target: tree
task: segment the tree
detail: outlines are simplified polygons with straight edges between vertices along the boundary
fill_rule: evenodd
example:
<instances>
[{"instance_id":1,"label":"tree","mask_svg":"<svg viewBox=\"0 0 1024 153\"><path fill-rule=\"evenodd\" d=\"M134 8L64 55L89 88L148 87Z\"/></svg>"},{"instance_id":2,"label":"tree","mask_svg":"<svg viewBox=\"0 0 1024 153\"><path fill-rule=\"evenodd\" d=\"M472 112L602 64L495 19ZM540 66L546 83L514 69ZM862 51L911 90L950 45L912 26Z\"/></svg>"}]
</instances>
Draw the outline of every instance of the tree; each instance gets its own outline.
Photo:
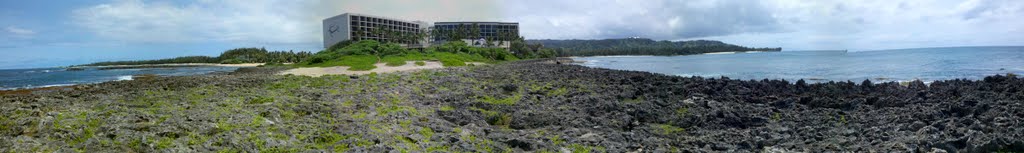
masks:
<instances>
[{"instance_id":1,"label":"tree","mask_svg":"<svg viewBox=\"0 0 1024 153\"><path fill-rule=\"evenodd\" d=\"M480 26L476 23L474 23L470 25L469 29L468 34L471 40L472 39L480 39L481 35L481 31Z\"/></svg>"},{"instance_id":2,"label":"tree","mask_svg":"<svg viewBox=\"0 0 1024 153\"><path fill-rule=\"evenodd\" d=\"M682 41L677 42L667 41L657 41L646 39L632 38L628 39L583 40L532 40L529 42L542 44L544 46L530 46L535 52L537 48L547 47L555 49L556 54L560 56L589 56L612 55L685 55L729 51L778 51L782 48L752 48L723 43L719 41L704 40Z\"/></svg>"},{"instance_id":3,"label":"tree","mask_svg":"<svg viewBox=\"0 0 1024 153\"><path fill-rule=\"evenodd\" d=\"M515 55L519 58L523 59L527 58L531 58L535 55L533 55L533 51L528 47L525 41L515 40L510 43L510 45L509 50Z\"/></svg>"}]
</instances>

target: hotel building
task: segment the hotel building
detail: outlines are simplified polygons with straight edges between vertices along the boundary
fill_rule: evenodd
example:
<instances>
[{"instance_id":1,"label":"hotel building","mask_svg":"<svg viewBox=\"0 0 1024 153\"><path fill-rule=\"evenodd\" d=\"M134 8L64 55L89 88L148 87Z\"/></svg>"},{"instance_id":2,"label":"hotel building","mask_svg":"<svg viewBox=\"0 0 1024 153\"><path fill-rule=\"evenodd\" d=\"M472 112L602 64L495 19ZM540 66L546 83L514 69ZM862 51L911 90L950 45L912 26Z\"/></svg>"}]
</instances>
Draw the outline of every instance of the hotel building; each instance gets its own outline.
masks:
<instances>
[{"instance_id":1,"label":"hotel building","mask_svg":"<svg viewBox=\"0 0 1024 153\"><path fill-rule=\"evenodd\" d=\"M374 40L384 42L396 42L407 48L420 48L427 47L432 43L443 43L448 40L452 40L453 34L459 33L460 40L474 46L483 47L493 47L508 48L511 41L519 38L519 28L518 23L514 22L436 22L431 25L427 22L417 21L411 21L392 18L352 13L346 13L332 17L323 20L323 46L327 48L337 43L348 40ZM400 37L386 34L375 34L374 31L389 31L407 36L421 34L427 34L428 38L418 38L414 40L390 40ZM479 29L479 32L471 31ZM433 32L433 34L426 33Z\"/></svg>"},{"instance_id":2,"label":"hotel building","mask_svg":"<svg viewBox=\"0 0 1024 153\"><path fill-rule=\"evenodd\" d=\"M461 29L469 30L472 29L479 29L479 35L472 35L464 36L462 40L467 42L468 44L476 46L484 46L487 42L485 41L497 41L492 45L498 45L495 47L508 48L509 42L519 38L519 26L517 22L435 22L433 27L435 32L439 34L434 34L433 40L436 42L442 42L446 40L450 40L451 34L456 33Z\"/></svg>"},{"instance_id":3,"label":"hotel building","mask_svg":"<svg viewBox=\"0 0 1024 153\"><path fill-rule=\"evenodd\" d=\"M323 33L324 37L323 44L325 49L339 42L350 40L370 40L395 42L400 44L404 47L415 48L424 47L429 44L427 40L388 40L396 36L387 36L374 34L373 31L377 28L402 34L413 35L420 33L426 32L429 26L427 22L417 21L411 21L392 18L352 13L343 14L328 18L323 20Z\"/></svg>"}]
</instances>

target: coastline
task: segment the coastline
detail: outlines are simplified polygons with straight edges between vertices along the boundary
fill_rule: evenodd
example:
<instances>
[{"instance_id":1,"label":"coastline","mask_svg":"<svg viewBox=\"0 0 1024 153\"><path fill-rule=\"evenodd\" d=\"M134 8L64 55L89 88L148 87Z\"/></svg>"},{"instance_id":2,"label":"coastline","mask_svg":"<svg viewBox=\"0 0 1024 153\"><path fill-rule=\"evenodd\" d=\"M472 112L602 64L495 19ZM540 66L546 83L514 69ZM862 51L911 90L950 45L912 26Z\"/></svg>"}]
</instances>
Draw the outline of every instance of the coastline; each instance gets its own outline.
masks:
<instances>
[{"instance_id":1,"label":"coastline","mask_svg":"<svg viewBox=\"0 0 1024 153\"><path fill-rule=\"evenodd\" d=\"M69 90L0 96L0 125L11 127L0 132L0 146L10 146L7 151L83 149L94 153L128 149L140 152L179 150L197 152L230 149L253 151L274 148L300 151L381 152L408 149L476 152L490 150L520 152L560 151L659 152L681 151L698 152L825 151L932 151L988 152L1015 148L1024 143L1014 135L1024 132L1021 113L1019 87L1024 86L1024 78L993 76L980 80L944 80L925 85L918 80L903 87L897 83L857 84L845 82L805 84L773 80L755 81L675 76L645 72L602 69L559 63L549 59L519 61L480 67L457 67L367 75L310 77L277 75L283 68L244 68L232 73L138 79L79 86ZM117 144L106 142L138 142Z\"/></svg>"},{"instance_id":2,"label":"coastline","mask_svg":"<svg viewBox=\"0 0 1024 153\"><path fill-rule=\"evenodd\" d=\"M64 68L67 69L79 69L86 68L109 69L124 69L145 68L162 68L185 67L191 67L208 66L231 67L254 67L259 66L264 64L262 63L251 63L231 64L209 63L173 63L171 64L153 64L131 65L116 65L94 66L75 66Z\"/></svg>"}]
</instances>

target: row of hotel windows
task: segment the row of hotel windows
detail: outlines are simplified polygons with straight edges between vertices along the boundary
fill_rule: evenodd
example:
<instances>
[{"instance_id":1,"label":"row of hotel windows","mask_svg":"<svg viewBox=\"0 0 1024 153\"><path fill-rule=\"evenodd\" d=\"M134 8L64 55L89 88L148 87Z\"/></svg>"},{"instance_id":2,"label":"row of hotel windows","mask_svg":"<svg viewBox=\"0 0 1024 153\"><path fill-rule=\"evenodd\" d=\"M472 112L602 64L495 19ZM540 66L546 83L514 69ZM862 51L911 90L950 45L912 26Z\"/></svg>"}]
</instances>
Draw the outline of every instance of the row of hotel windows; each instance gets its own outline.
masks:
<instances>
[{"instance_id":1,"label":"row of hotel windows","mask_svg":"<svg viewBox=\"0 0 1024 153\"><path fill-rule=\"evenodd\" d=\"M388 29L396 31L405 32L418 32L421 30L417 28L405 27L383 26L378 26L381 28ZM369 31L373 29L379 27L377 26L352 26L351 29L353 31Z\"/></svg>"},{"instance_id":2,"label":"row of hotel windows","mask_svg":"<svg viewBox=\"0 0 1024 153\"><path fill-rule=\"evenodd\" d=\"M371 17L355 16L351 16L351 21L353 21L353 26L356 21L360 21L362 23L382 24L403 26L410 27L418 27L418 24L407 22L392 20L376 18Z\"/></svg>"},{"instance_id":3,"label":"row of hotel windows","mask_svg":"<svg viewBox=\"0 0 1024 153\"><path fill-rule=\"evenodd\" d=\"M482 29L481 28L480 33L498 33L502 32L513 33L518 33L518 30L512 29ZM444 32L455 31L457 30L451 29L437 29L438 32Z\"/></svg>"},{"instance_id":4,"label":"row of hotel windows","mask_svg":"<svg viewBox=\"0 0 1024 153\"><path fill-rule=\"evenodd\" d=\"M383 42L390 40L382 37L379 37L373 34L368 33L364 33L361 35L360 36L358 32L352 32L352 38L350 39L358 41L359 40L373 40L381 42ZM399 42L397 43L408 44L417 44L420 42L414 41L407 41L405 42Z\"/></svg>"},{"instance_id":5,"label":"row of hotel windows","mask_svg":"<svg viewBox=\"0 0 1024 153\"><path fill-rule=\"evenodd\" d=\"M398 27L403 27L414 28L418 28L418 26L416 25L409 26L405 25L387 24L379 23L367 22L354 21L350 22L350 25L356 26L360 26L375 27L379 26Z\"/></svg>"},{"instance_id":6,"label":"row of hotel windows","mask_svg":"<svg viewBox=\"0 0 1024 153\"><path fill-rule=\"evenodd\" d=\"M516 29L519 27L516 25L477 25L482 29ZM459 25L436 25L435 28L442 29L454 29L458 28ZM468 26L473 26L470 24L463 24L461 25Z\"/></svg>"},{"instance_id":7,"label":"row of hotel windows","mask_svg":"<svg viewBox=\"0 0 1024 153\"><path fill-rule=\"evenodd\" d=\"M396 42L394 41L390 41L390 40L379 36L375 34L371 33L369 29L373 29L371 28L367 28L362 30L362 32L357 31L356 28L351 29L353 30L350 34L352 40L373 40L381 42ZM402 42L398 42L396 43L409 44L417 44L420 42L414 41L404 41ZM414 31L400 31L398 32L409 33ZM416 33L419 30L415 30Z\"/></svg>"}]
</instances>

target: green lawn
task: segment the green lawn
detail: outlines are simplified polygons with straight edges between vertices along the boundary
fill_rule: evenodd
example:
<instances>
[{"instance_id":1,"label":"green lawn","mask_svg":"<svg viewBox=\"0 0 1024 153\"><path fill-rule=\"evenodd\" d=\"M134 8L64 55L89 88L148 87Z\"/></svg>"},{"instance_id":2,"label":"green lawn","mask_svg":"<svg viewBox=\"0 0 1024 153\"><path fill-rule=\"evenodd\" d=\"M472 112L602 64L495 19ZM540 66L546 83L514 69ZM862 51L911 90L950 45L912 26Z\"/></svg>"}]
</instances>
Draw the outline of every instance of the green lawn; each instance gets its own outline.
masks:
<instances>
[{"instance_id":1,"label":"green lawn","mask_svg":"<svg viewBox=\"0 0 1024 153\"><path fill-rule=\"evenodd\" d=\"M494 63L498 61L491 60L479 55L474 55L462 53L434 52L425 54L421 53L410 53L399 55L386 56L380 59L381 63L386 63L387 66L400 66L405 65L407 61L440 61L442 65L447 67L454 66L466 66L465 62L473 62ZM312 64L301 65L301 67L321 67L344 66L350 66L348 70L359 71L371 70L377 67L373 65L377 63L378 57L371 55L347 55L333 60L329 60L324 62Z\"/></svg>"}]
</instances>

